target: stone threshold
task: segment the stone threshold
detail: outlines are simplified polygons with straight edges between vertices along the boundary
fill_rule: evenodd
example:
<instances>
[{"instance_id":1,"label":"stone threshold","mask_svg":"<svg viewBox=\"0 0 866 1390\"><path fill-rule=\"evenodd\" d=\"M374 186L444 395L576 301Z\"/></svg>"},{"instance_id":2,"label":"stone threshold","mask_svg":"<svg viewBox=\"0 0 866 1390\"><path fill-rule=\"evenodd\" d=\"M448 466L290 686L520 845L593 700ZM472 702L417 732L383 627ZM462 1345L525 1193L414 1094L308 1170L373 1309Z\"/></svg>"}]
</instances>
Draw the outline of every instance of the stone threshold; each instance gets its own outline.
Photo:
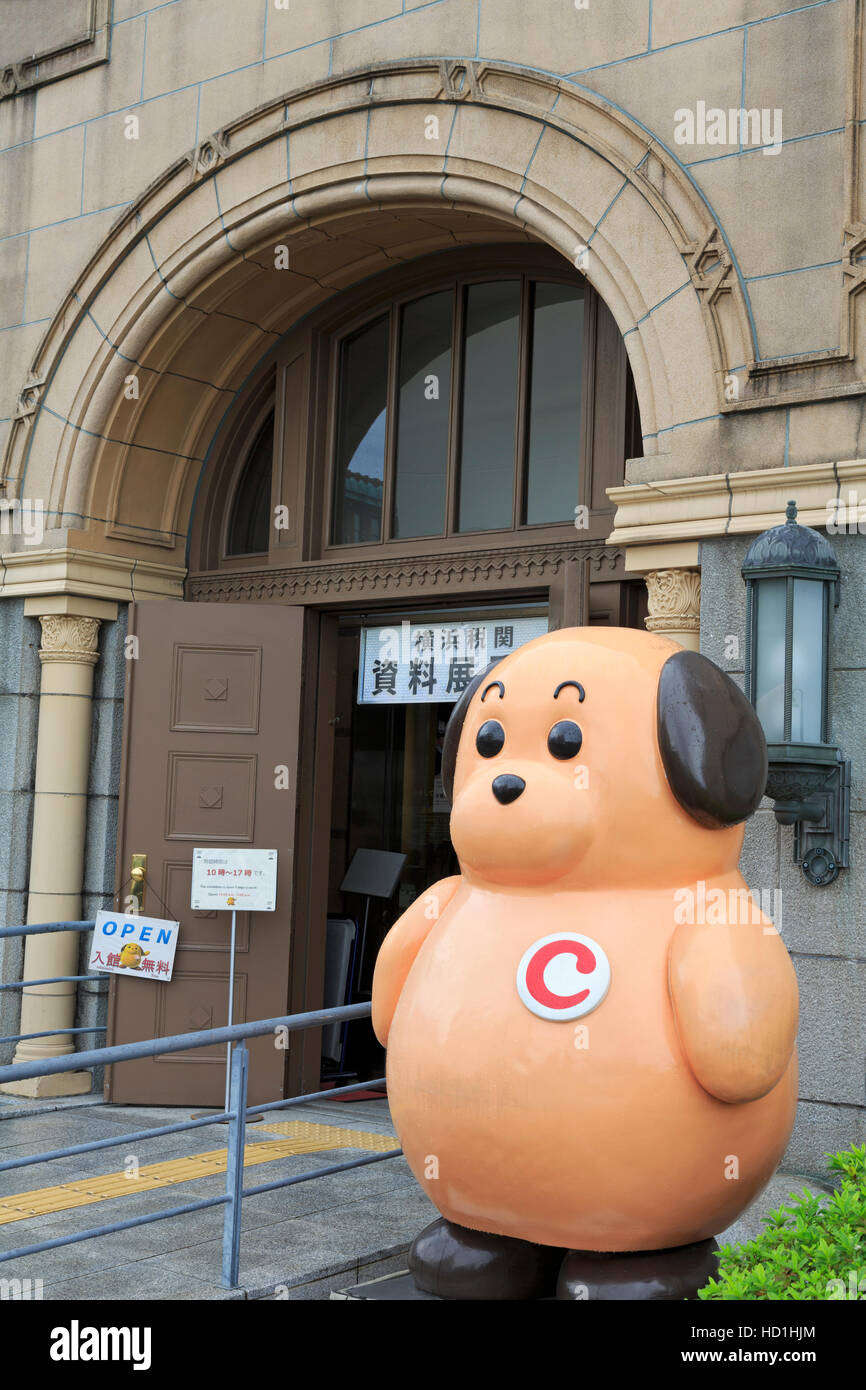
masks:
<instances>
[{"instance_id":1,"label":"stone threshold","mask_svg":"<svg viewBox=\"0 0 866 1390\"><path fill-rule=\"evenodd\" d=\"M0 1094L0 1121L7 1119L17 1119L36 1116L55 1111L77 1109L86 1107L101 1106L106 1103L101 1095L85 1095L39 1099Z\"/></svg>"}]
</instances>

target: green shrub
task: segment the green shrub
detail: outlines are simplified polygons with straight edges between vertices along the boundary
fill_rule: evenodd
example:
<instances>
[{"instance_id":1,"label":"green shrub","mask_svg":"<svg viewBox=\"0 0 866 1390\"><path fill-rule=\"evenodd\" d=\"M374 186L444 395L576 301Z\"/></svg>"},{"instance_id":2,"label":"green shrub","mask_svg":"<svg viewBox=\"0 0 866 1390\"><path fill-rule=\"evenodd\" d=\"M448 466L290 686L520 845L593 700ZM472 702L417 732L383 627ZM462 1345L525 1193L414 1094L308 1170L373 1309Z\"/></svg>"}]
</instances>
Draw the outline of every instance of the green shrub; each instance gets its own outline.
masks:
<instances>
[{"instance_id":1,"label":"green shrub","mask_svg":"<svg viewBox=\"0 0 866 1390\"><path fill-rule=\"evenodd\" d=\"M830 1172L843 1175L839 1187L833 1193L816 1195L805 1188L801 1195L791 1194L790 1205L780 1207L763 1220L767 1229L758 1237L743 1244L721 1247L719 1276L698 1292L701 1300L787 1300L866 1299L866 1144L827 1157Z\"/></svg>"}]
</instances>

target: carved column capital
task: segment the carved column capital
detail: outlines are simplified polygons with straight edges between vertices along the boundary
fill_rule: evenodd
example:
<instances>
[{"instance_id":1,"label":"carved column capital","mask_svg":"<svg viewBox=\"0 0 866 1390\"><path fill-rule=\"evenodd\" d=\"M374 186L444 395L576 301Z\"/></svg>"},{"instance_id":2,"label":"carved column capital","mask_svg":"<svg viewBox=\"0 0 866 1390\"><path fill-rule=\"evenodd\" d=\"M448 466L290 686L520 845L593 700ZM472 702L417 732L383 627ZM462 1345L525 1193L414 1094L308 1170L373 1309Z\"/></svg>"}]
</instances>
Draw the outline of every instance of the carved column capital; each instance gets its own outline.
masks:
<instances>
[{"instance_id":1,"label":"carved column capital","mask_svg":"<svg viewBox=\"0 0 866 1390\"><path fill-rule=\"evenodd\" d=\"M680 569L653 570L646 574L649 616L644 620L648 631L666 636L694 650L699 649L701 576L699 571Z\"/></svg>"},{"instance_id":2,"label":"carved column capital","mask_svg":"<svg viewBox=\"0 0 866 1390\"><path fill-rule=\"evenodd\" d=\"M98 660L98 635L101 620L97 618L64 614L48 614L39 617L42 630L42 638L39 655L42 663L61 662L76 664L95 665Z\"/></svg>"}]
</instances>

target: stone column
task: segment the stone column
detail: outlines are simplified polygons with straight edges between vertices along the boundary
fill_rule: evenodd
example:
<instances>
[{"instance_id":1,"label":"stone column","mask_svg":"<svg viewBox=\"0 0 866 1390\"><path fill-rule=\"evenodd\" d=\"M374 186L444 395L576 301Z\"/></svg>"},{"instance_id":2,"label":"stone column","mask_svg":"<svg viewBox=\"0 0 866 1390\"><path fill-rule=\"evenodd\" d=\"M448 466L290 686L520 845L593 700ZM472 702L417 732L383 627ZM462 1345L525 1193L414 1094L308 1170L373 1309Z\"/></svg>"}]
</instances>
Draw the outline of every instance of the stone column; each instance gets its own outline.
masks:
<instances>
[{"instance_id":1,"label":"stone column","mask_svg":"<svg viewBox=\"0 0 866 1390\"><path fill-rule=\"evenodd\" d=\"M27 923L81 919L94 668L98 660L98 634L101 619L117 617L117 604L64 596L26 601L25 615L39 617L42 631L40 651L41 679ZM72 983L24 988L19 1033L44 1032L74 1026L77 985ZM26 937L23 980L78 974L80 932ZM32 1097L84 1094L91 1089L91 1075L83 1071L7 1083L2 1090ZM14 1060L21 1063L64 1055L74 1050L73 1035L62 1033L18 1043ZM87 1043L98 1046L102 1039L97 1035Z\"/></svg>"},{"instance_id":2,"label":"stone column","mask_svg":"<svg viewBox=\"0 0 866 1390\"><path fill-rule=\"evenodd\" d=\"M700 651L700 601L701 571L671 568L652 570L645 575L648 593L649 616L644 620L648 631L670 638L685 648Z\"/></svg>"}]
</instances>

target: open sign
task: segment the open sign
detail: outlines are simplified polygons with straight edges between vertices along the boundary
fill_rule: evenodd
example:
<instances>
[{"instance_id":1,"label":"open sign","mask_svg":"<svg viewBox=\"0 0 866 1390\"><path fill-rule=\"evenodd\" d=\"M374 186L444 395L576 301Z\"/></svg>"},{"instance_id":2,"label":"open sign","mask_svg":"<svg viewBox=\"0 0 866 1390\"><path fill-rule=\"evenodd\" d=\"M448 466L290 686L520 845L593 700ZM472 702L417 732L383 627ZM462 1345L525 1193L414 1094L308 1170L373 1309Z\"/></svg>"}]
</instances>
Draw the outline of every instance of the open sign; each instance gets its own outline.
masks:
<instances>
[{"instance_id":1,"label":"open sign","mask_svg":"<svg viewBox=\"0 0 866 1390\"><path fill-rule=\"evenodd\" d=\"M146 979L167 981L171 979L180 923L136 915L124 916L103 911L97 915L88 965L88 969L135 976Z\"/></svg>"}]
</instances>

